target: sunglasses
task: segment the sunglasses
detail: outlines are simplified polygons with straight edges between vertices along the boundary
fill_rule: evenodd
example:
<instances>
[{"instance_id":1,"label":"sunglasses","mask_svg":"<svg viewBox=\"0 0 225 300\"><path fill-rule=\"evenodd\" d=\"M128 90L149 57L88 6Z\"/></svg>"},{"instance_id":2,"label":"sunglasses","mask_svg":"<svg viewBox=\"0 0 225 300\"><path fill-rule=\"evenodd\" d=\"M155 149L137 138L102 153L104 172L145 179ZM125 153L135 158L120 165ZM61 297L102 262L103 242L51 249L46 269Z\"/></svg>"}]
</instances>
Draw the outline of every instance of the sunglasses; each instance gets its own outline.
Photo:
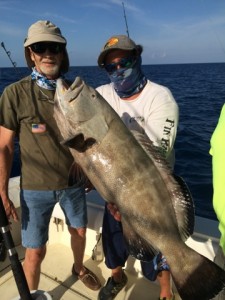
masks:
<instances>
[{"instance_id":1,"label":"sunglasses","mask_svg":"<svg viewBox=\"0 0 225 300\"><path fill-rule=\"evenodd\" d=\"M105 65L104 67L108 73L111 73L117 70L117 67L120 66L122 68L127 68L131 67L135 60L135 58L133 57L123 57L125 58L121 58L118 62L114 62L110 64Z\"/></svg>"},{"instance_id":2,"label":"sunglasses","mask_svg":"<svg viewBox=\"0 0 225 300\"><path fill-rule=\"evenodd\" d=\"M65 48L65 45L61 43L51 42L37 42L39 43L35 43L31 45L30 46L31 50L36 53L39 54L43 54L47 49L53 54L58 54L62 52Z\"/></svg>"}]
</instances>

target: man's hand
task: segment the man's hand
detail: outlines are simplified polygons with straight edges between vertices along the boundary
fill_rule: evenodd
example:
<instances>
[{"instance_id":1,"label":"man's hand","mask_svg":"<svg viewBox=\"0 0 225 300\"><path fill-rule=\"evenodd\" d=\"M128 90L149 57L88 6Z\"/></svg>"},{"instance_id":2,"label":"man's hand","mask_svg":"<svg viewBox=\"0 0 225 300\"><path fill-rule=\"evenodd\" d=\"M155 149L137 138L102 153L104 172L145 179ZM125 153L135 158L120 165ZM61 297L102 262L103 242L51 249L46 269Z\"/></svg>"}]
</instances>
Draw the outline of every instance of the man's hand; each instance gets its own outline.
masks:
<instances>
[{"instance_id":1,"label":"man's hand","mask_svg":"<svg viewBox=\"0 0 225 300\"><path fill-rule=\"evenodd\" d=\"M15 222L16 220L16 223L19 219L16 209L13 203L10 199L6 199L8 200L3 201L3 205L5 209L6 215L9 221L10 219L11 216Z\"/></svg>"},{"instance_id":2,"label":"man's hand","mask_svg":"<svg viewBox=\"0 0 225 300\"><path fill-rule=\"evenodd\" d=\"M111 214L114 218L116 221L121 221L121 215L116 205L112 203L108 203L107 207Z\"/></svg>"}]
</instances>

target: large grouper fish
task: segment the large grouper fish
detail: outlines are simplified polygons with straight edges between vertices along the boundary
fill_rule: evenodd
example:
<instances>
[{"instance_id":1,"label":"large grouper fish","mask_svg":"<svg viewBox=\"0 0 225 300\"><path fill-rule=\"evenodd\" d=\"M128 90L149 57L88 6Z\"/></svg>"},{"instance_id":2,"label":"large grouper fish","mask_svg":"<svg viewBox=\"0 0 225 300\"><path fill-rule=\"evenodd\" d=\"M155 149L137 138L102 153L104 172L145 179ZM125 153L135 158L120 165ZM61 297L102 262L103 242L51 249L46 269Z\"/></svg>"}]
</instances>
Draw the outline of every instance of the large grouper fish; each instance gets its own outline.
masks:
<instances>
[{"instance_id":1,"label":"large grouper fish","mask_svg":"<svg viewBox=\"0 0 225 300\"><path fill-rule=\"evenodd\" d=\"M213 262L198 253L186 245L185 239L192 230L193 213L192 206L187 190L172 173L165 161L158 153L155 146L142 135L128 130L118 115L101 95L94 89L86 84L81 78L77 77L69 88L62 79L57 79L54 116L61 134L61 142L68 146L74 158L75 164L79 166L99 193L107 202L115 204L119 210L123 227L124 236L132 253L140 259L145 260L148 253L150 258L160 251L164 254L170 267L172 277L178 292L183 300L200 300L211 299L222 290L225 284L225 272Z\"/></svg>"}]
</instances>

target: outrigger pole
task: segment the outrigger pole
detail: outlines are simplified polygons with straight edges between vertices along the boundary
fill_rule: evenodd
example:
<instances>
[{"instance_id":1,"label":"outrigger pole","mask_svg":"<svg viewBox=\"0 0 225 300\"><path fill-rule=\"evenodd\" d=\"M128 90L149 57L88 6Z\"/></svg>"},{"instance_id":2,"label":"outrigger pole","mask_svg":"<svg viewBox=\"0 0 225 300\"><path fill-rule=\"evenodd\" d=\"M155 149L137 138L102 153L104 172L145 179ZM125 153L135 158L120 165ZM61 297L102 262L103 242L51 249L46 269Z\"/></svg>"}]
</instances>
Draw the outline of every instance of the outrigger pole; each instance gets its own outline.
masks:
<instances>
[{"instance_id":1,"label":"outrigger pole","mask_svg":"<svg viewBox=\"0 0 225 300\"><path fill-rule=\"evenodd\" d=\"M129 37L129 31L126 17L125 11L124 2L122 2L123 8L124 16L126 27L127 36Z\"/></svg>"},{"instance_id":2,"label":"outrigger pole","mask_svg":"<svg viewBox=\"0 0 225 300\"><path fill-rule=\"evenodd\" d=\"M11 58L11 52L10 51L6 51L8 50L6 49L4 44L5 43L1 42L1 45L3 49L4 49L12 64L15 69L16 67L16 62L14 62Z\"/></svg>"}]
</instances>

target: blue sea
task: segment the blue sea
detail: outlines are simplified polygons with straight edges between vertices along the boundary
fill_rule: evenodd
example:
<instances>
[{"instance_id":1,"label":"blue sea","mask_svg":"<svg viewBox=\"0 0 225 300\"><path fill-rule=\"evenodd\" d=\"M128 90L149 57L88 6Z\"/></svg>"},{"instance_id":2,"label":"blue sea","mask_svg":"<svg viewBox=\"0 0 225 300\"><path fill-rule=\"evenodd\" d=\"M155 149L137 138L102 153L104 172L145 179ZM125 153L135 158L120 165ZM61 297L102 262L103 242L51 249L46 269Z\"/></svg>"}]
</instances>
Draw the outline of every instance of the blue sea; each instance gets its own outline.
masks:
<instances>
[{"instance_id":1,"label":"blue sea","mask_svg":"<svg viewBox=\"0 0 225 300\"><path fill-rule=\"evenodd\" d=\"M143 70L146 76L151 80L157 83L167 86L172 92L180 108L180 119L177 138L175 145L176 157L175 172L185 180L192 194L195 205L196 215L202 216L212 219L216 219L212 204L212 179L211 158L209 154L210 140L213 131L216 126L222 106L225 102L225 63L207 63L205 64L188 64L154 65L144 65ZM72 67L67 75L71 80L80 75L89 84L94 87L109 82L107 77L103 71L97 67ZM0 94L5 86L31 73L27 68L0 68ZM16 149L11 177L18 175L20 171L19 164L19 152L16 140Z\"/></svg>"}]
</instances>

